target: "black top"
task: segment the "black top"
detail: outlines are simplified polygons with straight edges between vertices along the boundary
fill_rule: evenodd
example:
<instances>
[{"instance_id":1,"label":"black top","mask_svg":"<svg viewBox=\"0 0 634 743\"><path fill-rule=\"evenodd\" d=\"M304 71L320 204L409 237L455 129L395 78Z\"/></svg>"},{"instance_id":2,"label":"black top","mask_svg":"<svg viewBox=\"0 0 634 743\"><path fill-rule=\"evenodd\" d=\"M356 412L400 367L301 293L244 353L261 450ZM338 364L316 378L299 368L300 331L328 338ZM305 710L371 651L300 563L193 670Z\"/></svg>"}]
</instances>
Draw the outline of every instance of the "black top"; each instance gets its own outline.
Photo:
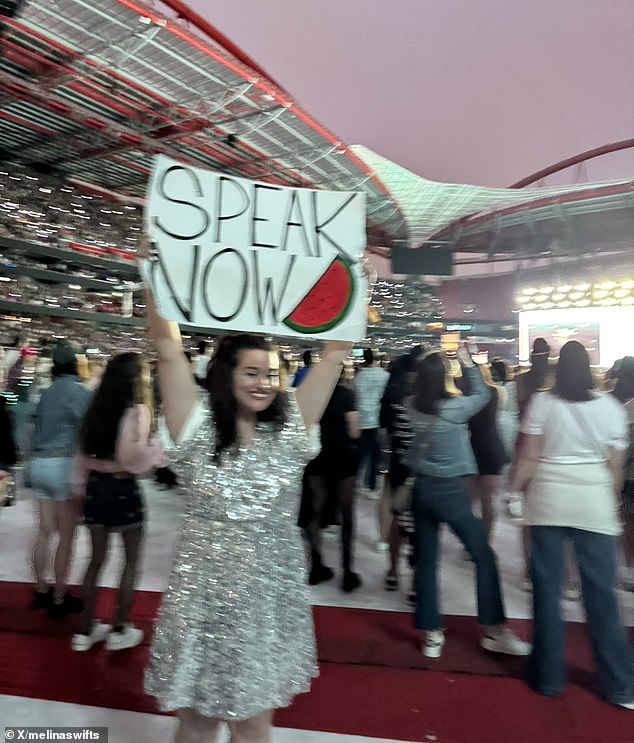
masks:
<instances>
[{"instance_id":1,"label":"black top","mask_svg":"<svg viewBox=\"0 0 634 743\"><path fill-rule=\"evenodd\" d=\"M346 413L356 411L354 392L339 383L334 389L328 404L320 420L321 440L322 452L331 456L343 457L354 452L355 441L349 435L346 420Z\"/></svg>"}]
</instances>

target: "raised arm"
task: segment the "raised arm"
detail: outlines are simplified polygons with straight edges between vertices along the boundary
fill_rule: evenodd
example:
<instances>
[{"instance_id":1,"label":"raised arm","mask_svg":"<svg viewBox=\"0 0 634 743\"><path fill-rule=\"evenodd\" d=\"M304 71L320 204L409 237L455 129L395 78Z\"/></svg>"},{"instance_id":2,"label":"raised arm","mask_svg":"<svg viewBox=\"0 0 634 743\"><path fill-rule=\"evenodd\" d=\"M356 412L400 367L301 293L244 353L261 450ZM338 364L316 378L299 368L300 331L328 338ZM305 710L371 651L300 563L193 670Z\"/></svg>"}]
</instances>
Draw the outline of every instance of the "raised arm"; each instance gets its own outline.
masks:
<instances>
[{"instance_id":1,"label":"raised arm","mask_svg":"<svg viewBox=\"0 0 634 743\"><path fill-rule=\"evenodd\" d=\"M146 289L147 325L148 334L157 354L157 366L158 378L166 424L172 439L177 440L183 426L197 399L197 392L190 365L183 352L180 331L177 323L168 321L158 313L151 292Z\"/></svg>"},{"instance_id":2,"label":"raised arm","mask_svg":"<svg viewBox=\"0 0 634 743\"><path fill-rule=\"evenodd\" d=\"M321 354L321 360L311 367L297 390L296 395L297 402L302 414L306 427L310 428L319 421L328 402L341 373L343 362L348 355L352 347L352 343L340 341L328 341Z\"/></svg>"}]
</instances>

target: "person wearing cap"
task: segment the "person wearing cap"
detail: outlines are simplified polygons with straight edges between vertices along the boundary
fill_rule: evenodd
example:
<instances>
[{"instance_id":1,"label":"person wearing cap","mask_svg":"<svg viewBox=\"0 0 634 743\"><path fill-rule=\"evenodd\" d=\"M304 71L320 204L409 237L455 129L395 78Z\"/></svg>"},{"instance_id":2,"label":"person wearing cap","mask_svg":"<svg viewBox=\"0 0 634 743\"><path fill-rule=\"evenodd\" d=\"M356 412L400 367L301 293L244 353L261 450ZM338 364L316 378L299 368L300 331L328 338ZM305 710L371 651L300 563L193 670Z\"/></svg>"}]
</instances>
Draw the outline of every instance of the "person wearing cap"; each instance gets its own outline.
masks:
<instances>
[{"instance_id":1,"label":"person wearing cap","mask_svg":"<svg viewBox=\"0 0 634 743\"><path fill-rule=\"evenodd\" d=\"M5 381L8 376L8 372L12 367L21 357L21 352L23 348L31 348L29 339L24 333L19 333L15 335L11 344L5 351L3 361Z\"/></svg>"},{"instance_id":2,"label":"person wearing cap","mask_svg":"<svg viewBox=\"0 0 634 743\"><path fill-rule=\"evenodd\" d=\"M28 345L24 345L19 350L16 360L8 369L6 381L6 391L9 395L14 439L18 452L21 457L26 445L26 433L28 428L27 423L31 417L34 405L33 399L35 388L35 366L37 355L36 349Z\"/></svg>"},{"instance_id":3,"label":"person wearing cap","mask_svg":"<svg viewBox=\"0 0 634 743\"><path fill-rule=\"evenodd\" d=\"M59 617L69 612L81 610L81 601L67 592L67 580L78 513L77 500L72 497L70 485L71 463L75 448L76 432L87 408L92 394L81 382L77 374L76 349L66 340L60 340L52 350L52 385L43 391L34 415L34 426L31 443L29 474L30 482L38 507L38 522L33 555L33 569L36 583L31 608L47 608L50 616ZM50 584L47 570L53 558L54 584Z\"/></svg>"}]
</instances>

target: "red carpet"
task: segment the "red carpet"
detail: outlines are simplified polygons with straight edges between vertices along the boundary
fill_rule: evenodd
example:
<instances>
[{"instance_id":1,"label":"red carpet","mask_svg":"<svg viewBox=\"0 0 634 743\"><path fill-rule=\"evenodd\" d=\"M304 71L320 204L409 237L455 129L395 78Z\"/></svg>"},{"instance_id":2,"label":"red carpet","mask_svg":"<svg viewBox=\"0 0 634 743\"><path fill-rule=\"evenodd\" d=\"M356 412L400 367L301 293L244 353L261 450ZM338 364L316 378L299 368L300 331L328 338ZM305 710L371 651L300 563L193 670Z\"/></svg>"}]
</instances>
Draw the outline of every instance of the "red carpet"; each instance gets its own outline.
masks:
<instances>
[{"instance_id":1,"label":"red carpet","mask_svg":"<svg viewBox=\"0 0 634 743\"><path fill-rule=\"evenodd\" d=\"M405 669L424 669L481 675L522 676L522 659L486 653L478 647L478 624L473 617L446 616L447 642L442 657L436 660L426 659L419 651L419 641L410 612L399 612L317 606L313 609L319 658L323 662L383 666ZM23 583L0 582L0 630L25 634L69 637L77 628L78 618L76 614L59 621L50 620L43 610L26 610L31 598L31 585ZM584 672L592 669L591 654L583 623L569 623L567 629L567 648L573 674L578 670ZM155 592L137 591L131 617L144 631L148 645L162 594ZM100 591L96 612L99 618L112 617L115 591L106 587ZM509 623L523 639L530 639L530 623L524 620L513 620Z\"/></svg>"},{"instance_id":2,"label":"red carpet","mask_svg":"<svg viewBox=\"0 0 634 743\"><path fill-rule=\"evenodd\" d=\"M502 678L519 673L520 665L509 666L477 649L475 619L448 616L448 642L440 664L434 661L435 673L414 669L420 665L409 614L320 607L314 608L320 648L321 676L314 681L312 693L299 696L290 708L277 712L276 725L368 736L451 743L632 743L632 715L601 702L590 690L592 679L587 647L579 625L569 625L570 653L575 671L564 695L554 700L535 695L519 678ZM54 623L42 612L23 609L30 597L29 585L0 583L0 693L144 712L156 712L154 700L143 693L143 670L148 654L147 645L119 653L107 653L98 647L83 655L69 650L69 635L76 618ZM139 591L134 610L135 621L149 629L161 595ZM99 611L106 617L114 592L105 589ZM460 664L459 673L447 673L446 666Z\"/></svg>"},{"instance_id":3,"label":"red carpet","mask_svg":"<svg viewBox=\"0 0 634 743\"><path fill-rule=\"evenodd\" d=\"M586 689L570 685L561 697L554 699L535 695L521 680L414 671L404 671L322 663L320 677L314 681L312 693L298 697L290 708L277 712L276 724L282 726L405 740L444 743L633 743L633 713L606 705Z\"/></svg>"}]
</instances>

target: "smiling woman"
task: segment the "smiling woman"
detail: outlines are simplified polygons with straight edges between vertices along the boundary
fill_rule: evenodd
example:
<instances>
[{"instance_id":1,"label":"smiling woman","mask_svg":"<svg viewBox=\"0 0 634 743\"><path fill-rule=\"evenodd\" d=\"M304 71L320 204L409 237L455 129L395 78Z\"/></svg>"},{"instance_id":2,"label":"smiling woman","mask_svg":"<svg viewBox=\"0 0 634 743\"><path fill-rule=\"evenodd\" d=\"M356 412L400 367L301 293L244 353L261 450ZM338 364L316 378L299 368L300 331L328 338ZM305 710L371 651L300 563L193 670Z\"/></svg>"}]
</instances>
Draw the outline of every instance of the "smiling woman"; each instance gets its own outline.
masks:
<instances>
[{"instance_id":1,"label":"smiling woman","mask_svg":"<svg viewBox=\"0 0 634 743\"><path fill-rule=\"evenodd\" d=\"M279 389L279 360L275 352L253 349L241 351L238 360L238 364L234 372L234 393L238 407L238 416L248 418L253 413L257 413L267 409L272 402Z\"/></svg>"},{"instance_id":2,"label":"smiling woman","mask_svg":"<svg viewBox=\"0 0 634 743\"><path fill-rule=\"evenodd\" d=\"M279 431L286 421L287 413L287 396L279 391L279 360L269 344L263 337L252 334L242 334L223 338L210 365L206 383L216 435L213 453L214 462L219 462L223 452L234 453L237 445L247 445L251 442L256 424L260 422L270 422Z\"/></svg>"},{"instance_id":3,"label":"smiling woman","mask_svg":"<svg viewBox=\"0 0 634 743\"><path fill-rule=\"evenodd\" d=\"M288 705L295 694L308 690L317 669L303 545L295 516L304 465L316 451L309 433L320 416L339 375L340 363L350 350L347 343L329 342L297 393L280 390L278 357L264 337L250 333L223 337L210 363L203 395L199 397L183 352L177 325L157 315L152 296L148 295L148 330L158 353L158 370L167 427L176 444L174 453L187 496L183 525L156 629L145 688L156 697L162 710L178 710L180 721L175 742L213 740L220 723L229 722L233 741L268 740L273 709Z\"/></svg>"}]
</instances>

